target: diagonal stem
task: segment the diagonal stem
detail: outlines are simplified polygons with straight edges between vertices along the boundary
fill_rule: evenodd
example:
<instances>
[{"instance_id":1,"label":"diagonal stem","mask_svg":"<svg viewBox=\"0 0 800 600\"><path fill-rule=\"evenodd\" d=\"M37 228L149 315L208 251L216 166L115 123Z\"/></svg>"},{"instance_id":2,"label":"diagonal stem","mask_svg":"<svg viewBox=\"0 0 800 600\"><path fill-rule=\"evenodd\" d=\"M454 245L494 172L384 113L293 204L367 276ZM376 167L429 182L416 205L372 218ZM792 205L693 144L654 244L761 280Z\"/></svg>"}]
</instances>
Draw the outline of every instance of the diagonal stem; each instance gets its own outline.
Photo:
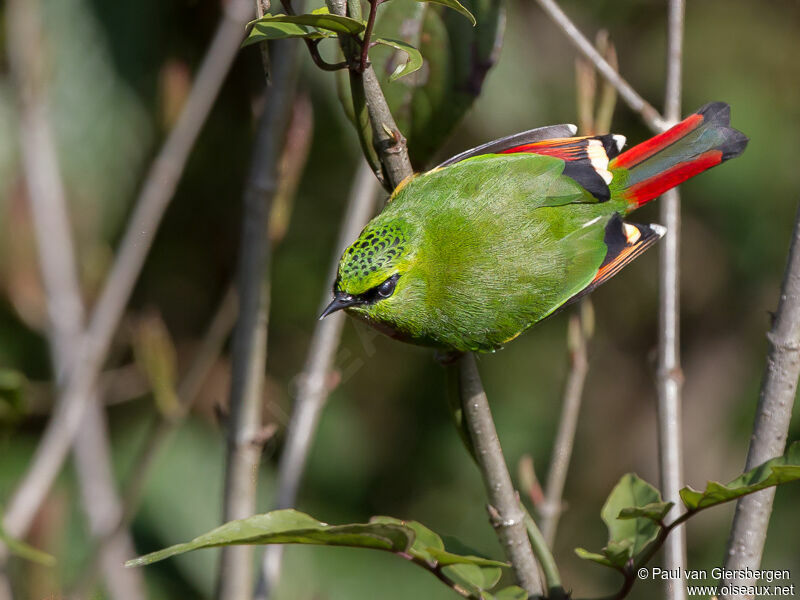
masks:
<instances>
[{"instance_id":1,"label":"diagonal stem","mask_svg":"<svg viewBox=\"0 0 800 600\"><path fill-rule=\"evenodd\" d=\"M600 74L616 88L620 96L633 111L639 114L645 123L655 132L661 132L667 128L667 123L653 106L641 97L632 87L600 54L586 37L582 34L554 0L536 0L540 6L583 55L594 64Z\"/></svg>"},{"instance_id":2,"label":"diagonal stem","mask_svg":"<svg viewBox=\"0 0 800 600\"><path fill-rule=\"evenodd\" d=\"M238 50L253 6L246 0L232 0L225 6L225 12L201 66L191 92L176 125L156 158L143 186L110 273L91 316L83 342L76 351L75 365L24 478L16 488L7 505L3 523L10 536L19 537L26 532L60 470L79 427L92 390L133 287L167 206L170 201L187 159ZM0 545L0 564L6 560L7 550Z\"/></svg>"},{"instance_id":3,"label":"diagonal stem","mask_svg":"<svg viewBox=\"0 0 800 600\"><path fill-rule=\"evenodd\" d=\"M771 458L781 455L785 449L800 372L800 206L797 214L778 305L771 330L767 335L769 348L745 470L749 470ZM728 542L725 563L725 569L759 569L776 488L770 488L738 499L732 528ZM753 585L755 581L740 579L723 583L741 586Z\"/></svg>"},{"instance_id":4,"label":"diagonal stem","mask_svg":"<svg viewBox=\"0 0 800 600\"><path fill-rule=\"evenodd\" d=\"M525 525L524 514L513 486L496 431L486 395L483 388L474 355L467 352L458 359L459 385L462 413L474 450L474 454L482 476L489 500L490 519L505 553L512 565L518 582L531 596L542 595L542 586Z\"/></svg>"}]
</instances>

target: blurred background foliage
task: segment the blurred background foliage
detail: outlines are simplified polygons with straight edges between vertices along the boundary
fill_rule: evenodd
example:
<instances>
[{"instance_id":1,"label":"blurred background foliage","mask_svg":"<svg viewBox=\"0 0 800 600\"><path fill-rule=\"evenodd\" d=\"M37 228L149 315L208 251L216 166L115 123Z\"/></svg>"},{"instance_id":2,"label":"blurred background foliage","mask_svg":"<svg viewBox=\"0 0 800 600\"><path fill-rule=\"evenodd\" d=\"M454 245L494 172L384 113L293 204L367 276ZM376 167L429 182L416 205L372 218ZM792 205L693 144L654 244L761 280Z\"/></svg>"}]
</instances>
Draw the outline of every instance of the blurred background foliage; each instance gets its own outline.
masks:
<instances>
[{"instance_id":1,"label":"blurred background foliage","mask_svg":"<svg viewBox=\"0 0 800 600\"><path fill-rule=\"evenodd\" d=\"M734 124L752 139L743 158L683 185L682 346L685 379L684 438L687 483L700 487L708 479L729 480L742 470L766 351L765 334L777 297L798 198L800 4L794 1L709 0L687 3L683 112L715 99L731 103ZM99 0L45 0L50 105L70 200L86 299L93 302L145 169L177 115L221 10L218 0L146 0L110 3ZM297 507L329 522L362 521L376 513L416 519L498 558L501 554L485 514L484 493L477 470L467 458L443 403L443 373L429 351L393 342L348 320L337 363L341 378L325 411ZM231 278L236 258L241 195L263 83L258 49L248 48L238 59L196 147L146 265L107 368L117 380L106 392L118 478L123 481L154 405L131 349L138 317L159 313L176 345L178 369L184 369ZM657 484L653 369L657 322L656 251L652 251L594 294L597 328L562 520L555 550L567 586L579 597L602 595L616 588L616 576L574 557L573 547L600 548L606 540L598 509L620 475L631 470ZM279 433L267 444L261 474L259 506L268 510L281 439L323 291L339 219L360 154L356 137L339 104L333 75L316 70L304 54L301 85L314 105L314 138L286 236L274 256L265 412ZM0 505L20 478L50 411L52 376L43 332L45 313L17 148L15 108L6 57L0 53ZM507 31L497 66L486 76L485 90L437 158L522 129L576 120L574 51L532 1L508 1ZM221 511L224 439L219 417L227 403L229 363L226 355L215 365L194 409L158 460L132 528L139 553L188 539L217 525ZM559 314L479 363L509 464L530 452L541 479L546 474L566 369L566 314ZM279 599L454 598L431 576L388 555L348 549L289 547ZM621 73L655 106L663 96L665 5L655 0L628 2L563 0L562 5L588 36L605 27L617 48ZM88 554L86 527L72 473L67 468L38 518L28 541L60 558L56 569L14 562L15 573L27 583L27 598L37 599L70 586ZM202 551L146 568L152 598L210 598L216 569L216 551ZM797 541L799 489L797 485L778 491L763 567L800 570ZM720 566L733 506L709 512L689 523L689 568ZM636 116L619 104L612 127L635 144L649 135ZM388 84L387 95L411 93L412 79ZM640 222L657 221L657 207L650 205L635 216ZM656 588L640 585L632 597L649 597ZM796 422L789 439L800 438Z\"/></svg>"}]
</instances>

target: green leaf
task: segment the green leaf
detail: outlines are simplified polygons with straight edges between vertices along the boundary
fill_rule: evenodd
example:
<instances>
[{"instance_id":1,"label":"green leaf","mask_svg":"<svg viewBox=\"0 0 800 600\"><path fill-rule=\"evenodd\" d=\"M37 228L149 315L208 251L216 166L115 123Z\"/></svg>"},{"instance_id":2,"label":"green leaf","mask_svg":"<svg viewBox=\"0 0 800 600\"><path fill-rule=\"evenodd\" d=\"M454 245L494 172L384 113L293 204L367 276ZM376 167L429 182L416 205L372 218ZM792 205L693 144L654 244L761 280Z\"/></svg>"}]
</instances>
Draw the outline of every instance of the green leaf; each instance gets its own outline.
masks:
<instances>
[{"instance_id":1,"label":"green leaf","mask_svg":"<svg viewBox=\"0 0 800 600\"><path fill-rule=\"evenodd\" d=\"M628 507L621 510L618 519L625 519L646 518L657 522L662 521L674 504L671 502L654 502L642 507Z\"/></svg>"},{"instance_id":2,"label":"green leaf","mask_svg":"<svg viewBox=\"0 0 800 600\"><path fill-rule=\"evenodd\" d=\"M466 17L471 23L473 27L476 26L477 22L475 17L462 3L457 0L416 0L419 2L427 2L441 5L457 11Z\"/></svg>"},{"instance_id":3,"label":"green leaf","mask_svg":"<svg viewBox=\"0 0 800 600\"><path fill-rule=\"evenodd\" d=\"M417 521L406 521L386 516L377 516L370 519L370 523L379 523L396 525L409 528L414 532L413 544L408 548L408 553L427 562L428 564L446 566L458 564L469 564L484 567L509 567L506 563L470 554L459 554L446 550L442 538L433 531Z\"/></svg>"},{"instance_id":4,"label":"green leaf","mask_svg":"<svg viewBox=\"0 0 800 600\"><path fill-rule=\"evenodd\" d=\"M436 559L439 564L443 566L458 564L470 564L485 567L508 567L510 564L500 561L498 561L474 555L465 555L457 554L443 550L438 550L429 548L428 550L431 556Z\"/></svg>"},{"instance_id":5,"label":"green leaf","mask_svg":"<svg viewBox=\"0 0 800 600\"><path fill-rule=\"evenodd\" d=\"M243 47L270 40L294 38L320 39L326 37L333 37L334 34L324 33L312 27L292 23L272 22L257 22L250 30L242 44Z\"/></svg>"},{"instance_id":6,"label":"green leaf","mask_svg":"<svg viewBox=\"0 0 800 600\"><path fill-rule=\"evenodd\" d=\"M657 489L634 474L625 474L613 489L601 511L601 516L608 527L609 541L599 554L589 552L581 548L575 549L579 557L610 567L617 568L623 567L632 558L638 555L657 535L660 527L651 517L663 510L665 506Z\"/></svg>"},{"instance_id":7,"label":"green leaf","mask_svg":"<svg viewBox=\"0 0 800 600\"><path fill-rule=\"evenodd\" d=\"M378 38L373 41L382 45L389 46L406 53L407 57L406 62L398 65L389 77L389 81L394 81L400 78L415 72L421 68L423 64L423 59L419 50L413 46L402 41L398 40L382 38Z\"/></svg>"},{"instance_id":8,"label":"green leaf","mask_svg":"<svg viewBox=\"0 0 800 600\"><path fill-rule=\"evenodd\" d=\"M497 567L480 567L476 565L468 564L457 564L444 567L442 571L445 575L457 584L475 594L479 594L485 590L489 590L496 585L502 574L501 569Z\"/></svg>"},{"instance_id":9,"label":"green leaf","mask_svg":"<svg viewBox=\"0 0 800 600\"><path fill-rule=\"evenodd\" d=\"M517 586L509 586L487 597L496 600L528 600L528 593L523 589Z\"/></svg>"},{"instance_id":10,"label":"green leaf","mask_svg":"<svg viewBox=\"0 0 800 600\"><path fill-rule=\"evenodd\" d=\"M632 541L631 550L633 555L637 554L651 541L655 538L658 532L658 525L648 518L618 519L621 511L630 507L642 508L651 504L661 502L661 496L657 489L634 474L629 473L622 477L609 496L601 512L601 516L608 527L609 535L609 542L622 542L628 540Z\"/></svg>"},{"instance_id":11,"label":"green leaf","mask_svg":"<svg viewBox=\"0 0 800 600\"><path fill-rule=\"evenodd\" d=\"M365 28L365 23L349 17L329 14L328 12L319 12L315 11L309 14L291 15L278 14L274 15L270 14L250 22L248 25L255 27L262 23L267 24L280 23L291 24L310 27L335 33L349 34L354 35L361 33Z\"/></svg>"},{"instance_id":12,"label":"green leaf","mask_svg":"<svg viewBox=\"0 0 800 600\"><path fill-rule=\"evenodd\" d=\"M769 487L800 480L800 442L793 442L783 456L774 458L751 470L724 485L713 481L708 482L705 490L701 492L687 486L680 491L681 499L688 510L700 510L736 499L740 497Z\"/></svg>"},{"instance_id":13,"label":"green leaf","mask_svg":"<svg viewBox=\"0 0 800 600\"><path fill-rule=\"evenodd\" d=\"M27 544L8 535L0 524L0 539L6 546L11 554L23 559L45 566L52 566L56 564L56 559L51 555L35 548Z\"/></svg>"},{"instance_id":14,"label":"green leaf","mask_svg":"<svg viewBox=\"0 0 800 600\"><path fill-rule=\"evenodd\" d=\"M157 315L150 315L139 320L134 330L133 341L133 349L136 362L140 370L144 373L152 390L156 405L160 413L168 418L179 416L183 410L177 392L177 354L171 337L162 319Z\"/></svg>"},{"instance_id":15,"label":"green leaf","mask_svg":"<svg viewBox=\"0 0 800 600\"><path fill-rule=\"evenodd\" d=\"M127 562L125 566L138 566L150 564L175 555L198 549L232 545L289 543L356 547L377 549L395 552L406 552L413 541L413 530L390 523L355 524L334 526L321 522L306 514L289 508L229 522L187 543L178 544Z\"/></svg>"},{"instance_id":16,"label":"green leaf","mask_svg":"<svg viewBox=\"0 0 800 600\"><path fill-rule=\"evenodd\" d=\"M25 391L27 384L27 378L19 371L7 368L0 368L0 418L14 417L18 417L25 412Z\"/></svg>"},{"instance_id":17,"label":"green leaf","mask_svg":"<svg viewBox=\"0 0 800 600\"><path fill-rule=\"evenodd\" d=\"M375 28L375 37L401 41L418 49L424 59L424 66L411 76L389 81L398 68L402 69L407 59L406 53L378 45L370 51L370 58L398 127L407 139L410 157L415 170L424 170L480 94L485 77L496 61L504 24L503 3L496 0L461 0L463 6L476 16L478 25L473 27L462 16L436 3L395 0L382 5Z\"/></svg>"}]
</instances>

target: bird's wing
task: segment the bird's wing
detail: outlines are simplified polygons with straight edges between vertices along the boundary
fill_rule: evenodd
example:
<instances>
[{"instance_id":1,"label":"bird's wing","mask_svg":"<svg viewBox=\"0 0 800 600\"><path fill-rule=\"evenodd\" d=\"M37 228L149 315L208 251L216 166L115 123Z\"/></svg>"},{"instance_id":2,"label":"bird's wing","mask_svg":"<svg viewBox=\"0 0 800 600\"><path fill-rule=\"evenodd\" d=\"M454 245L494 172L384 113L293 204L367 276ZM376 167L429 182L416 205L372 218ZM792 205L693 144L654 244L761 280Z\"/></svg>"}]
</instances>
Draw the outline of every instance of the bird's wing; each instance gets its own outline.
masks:
<instances>
[{"instance_id":1,"label":"bird's wing","mask_svg":"<svg viewBox=\"0 0 800 600\"><path fill-rule=\"evenodd\" d=\"M585 189L598 201L603 202L610 199L609 185L612 179L612 174L608 169L609 161L618 155L625 141L623 136L609 134L596 136L570 137L574 133L573 126L559 125L533 130L491 142L462 153L441 164L437 169L455 164L464 160L484 155L531 154L556 157L564 161L563 174L573 179Z\"/></svg>"},{"instance_id":2,"label":"bird's wing","mask_svg":"<svg viewBox=\"0 0 800 600\"><path fill-rule=\"evenodd\" d=\"M602 284L607 281L654 244L666 233L666 228L660 225L654 224L647 225L626 223L617 213L605 225L605 233L604 242L607 248L605 258L589 284L570 298L563 304L566 306L585 296Z\"/></svg>"},{"instance_id":3,"label":"bird's wing","mask_svg":"<svg viewBox=\"0 0 800 600\"><path fill-rule=\"evenodd\" d=\"M439 164L435 169L443 168L469 158L485 154L493 154L504 153L511 149L533 143L556 138L563 138L573 136L577 129L573 124L562 124L537 128L515 134L492 141L460 153Z\"/></svg>"}]
</instances>

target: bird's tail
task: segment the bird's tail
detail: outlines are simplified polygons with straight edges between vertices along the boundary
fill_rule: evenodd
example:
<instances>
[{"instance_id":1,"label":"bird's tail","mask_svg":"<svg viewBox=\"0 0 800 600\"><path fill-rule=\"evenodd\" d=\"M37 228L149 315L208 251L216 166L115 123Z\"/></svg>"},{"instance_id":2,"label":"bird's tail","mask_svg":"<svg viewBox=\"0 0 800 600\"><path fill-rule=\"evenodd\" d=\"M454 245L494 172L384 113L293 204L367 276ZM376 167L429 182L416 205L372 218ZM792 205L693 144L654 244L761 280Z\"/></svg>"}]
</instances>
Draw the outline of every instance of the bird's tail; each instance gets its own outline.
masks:
<instances>
[{"instance_id":1,"label":"bird's tail","mask_svg":"<svg viewBox=\"0 0 800 600\"><path fill-rule=\"evenodd\" d=\"M713 101L668 130L620 154L609 163L609 169L613 174L612 195L618 195L629 201L631 211L637 208L688 179L702 172L742 153L749 139L740 132L729 127L730 117L729 104Z\"/></svg>"}]
</instances>

